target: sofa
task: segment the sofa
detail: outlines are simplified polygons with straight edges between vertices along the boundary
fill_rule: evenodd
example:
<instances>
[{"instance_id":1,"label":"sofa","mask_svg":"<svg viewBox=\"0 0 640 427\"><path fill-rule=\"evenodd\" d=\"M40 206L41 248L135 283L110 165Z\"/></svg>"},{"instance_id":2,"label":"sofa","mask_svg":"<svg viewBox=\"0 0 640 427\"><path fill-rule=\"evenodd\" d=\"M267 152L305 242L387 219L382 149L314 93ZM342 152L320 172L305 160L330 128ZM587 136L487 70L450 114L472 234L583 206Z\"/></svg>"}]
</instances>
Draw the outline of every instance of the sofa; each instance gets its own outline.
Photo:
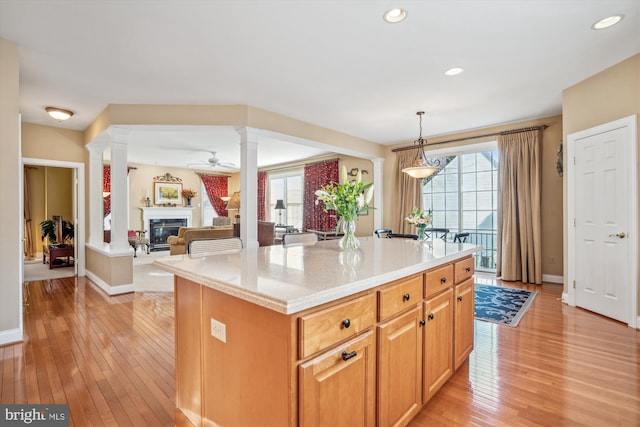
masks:
<instances>
[{"instance_id":1,"label":"sofa","mask_svg":"<svg viewBox=\"0 0 640 427\"><path fill-rule=\"evenodd\" d=\"M258 227L257 234L259 246L270 246L275 244L275 223L273 222L258 221ZM240 224L236 222L233 226L234 237L240 237Z\"/></svg>"},{"instance_id":2,"label":"sofa","mask_svg":"<svg viewBox=\"0 0 640 427\"><path fill-rule=\"evenodd\" d=\"M234 235L234 230L232 226L210 226L206 227L180 227L177 236L172 236L168 237L167 242L170 247L170 255L178 255L187 253L187 247L190 241L194 239L207 239L233 237Z\"/></svg>"}]
</instances>

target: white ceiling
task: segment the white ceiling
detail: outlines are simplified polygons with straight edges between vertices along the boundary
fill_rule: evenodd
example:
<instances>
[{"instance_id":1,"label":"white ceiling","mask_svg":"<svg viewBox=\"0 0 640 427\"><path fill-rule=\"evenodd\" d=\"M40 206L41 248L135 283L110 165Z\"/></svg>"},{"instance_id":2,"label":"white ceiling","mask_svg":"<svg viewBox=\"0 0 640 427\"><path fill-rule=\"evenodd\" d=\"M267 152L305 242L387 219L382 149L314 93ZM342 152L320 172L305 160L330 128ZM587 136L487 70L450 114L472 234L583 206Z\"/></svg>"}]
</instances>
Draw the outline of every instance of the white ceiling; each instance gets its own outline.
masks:
<instances>
[{"instance_id":1,"label":"white ceiling","mask_svg":"<svg viewBox=\"0 0 640 427\"><path fill-rule=\"evenodd\" d=\"M425 1L287 0L200 1L178 0L150 1L69 0L0 0L0 37L16 42L20 48L20 85L21 109L23 121L84 130L108 104L240 104L254 106L383 144L411 141L418 136L416 111L425 110L424 136L432 136L561 113L562 90L640 51L640 0L437 0ZM130 162L150 163L206 161L213 149L223 161L240 163L237 143L230 145L229 129L175 129L166 134L155 129L138 129L131 138ZM279 146L275 141L269 149L259 150L259 163L266 165L266 154L272 153L280 164L285 156L302 158L325 153L321 148L303 147L295 154L291 145ZM43 107L50 105L67 108L76 112L72 119L59 125L47 116ZM408 10L408 18L400 24L387 24L381 18L386 9L399 6ZM613 14L624 14L623 21L610 29L595 31L590 28L595 21ZM458 65L467 71L457 77L444 77L444 71Z\"/></svg>"}]
</instances>

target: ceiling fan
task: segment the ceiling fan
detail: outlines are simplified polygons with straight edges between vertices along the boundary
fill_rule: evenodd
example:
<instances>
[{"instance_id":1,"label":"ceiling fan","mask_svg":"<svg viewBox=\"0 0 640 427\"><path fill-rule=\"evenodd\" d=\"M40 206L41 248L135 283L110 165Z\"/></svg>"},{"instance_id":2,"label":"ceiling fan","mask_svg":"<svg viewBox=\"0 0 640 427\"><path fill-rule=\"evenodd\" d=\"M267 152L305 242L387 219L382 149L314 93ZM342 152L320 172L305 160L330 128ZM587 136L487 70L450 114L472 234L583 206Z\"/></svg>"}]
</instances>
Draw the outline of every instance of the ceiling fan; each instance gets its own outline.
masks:
<instances>
[{"instance_id":1,"label":"ceiling fan","mask_svg":"<svg viewBox=\"0 0 640 427\"><path fill-rule=\"evenodd\" d=\"M234 168L237 166L233 163L221 161L216 155L216 151L209 151L213 155L205 162L192 163L188 164L188 168L199 168L208 167L212 168L215 167L230 168Z\"/></svg>"}]
</instances>

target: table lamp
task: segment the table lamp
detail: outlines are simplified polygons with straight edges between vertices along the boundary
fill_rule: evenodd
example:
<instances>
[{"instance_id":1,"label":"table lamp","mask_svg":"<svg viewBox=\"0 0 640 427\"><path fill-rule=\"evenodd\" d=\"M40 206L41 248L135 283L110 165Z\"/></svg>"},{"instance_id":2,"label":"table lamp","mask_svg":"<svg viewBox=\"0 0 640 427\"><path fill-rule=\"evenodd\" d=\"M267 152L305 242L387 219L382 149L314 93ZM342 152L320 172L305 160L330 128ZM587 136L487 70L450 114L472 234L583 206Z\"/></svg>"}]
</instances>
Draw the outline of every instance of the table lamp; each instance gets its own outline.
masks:
<instances>
[{"instance_id":1,"label":"table lamp","mask_svg":"<svg viewBox=\"0 0 640 427\"><path fill-rule=\"evenodd\" d=\"M283 225L282 220L282 210L286 208L282 199L278 199L276 203L275 208L277 210L279 210L278 214L279 216L278 225Z\"/></svg>"}]
</instances>

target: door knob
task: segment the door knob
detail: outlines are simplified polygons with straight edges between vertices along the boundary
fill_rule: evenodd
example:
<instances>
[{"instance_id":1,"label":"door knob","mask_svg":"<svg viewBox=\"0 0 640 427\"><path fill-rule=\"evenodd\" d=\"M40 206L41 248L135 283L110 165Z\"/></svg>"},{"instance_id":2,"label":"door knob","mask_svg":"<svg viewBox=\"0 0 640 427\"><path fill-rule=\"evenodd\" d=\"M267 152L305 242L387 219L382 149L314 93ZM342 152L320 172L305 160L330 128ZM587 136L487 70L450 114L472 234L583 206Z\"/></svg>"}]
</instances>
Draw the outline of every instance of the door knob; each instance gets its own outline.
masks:
<instances>
[{"instance_id":1,"label":"door knob","mask_svg":"<svg viewBox=\"0 0 640 427\"><path fill-rule=\"evenodd\" d=\"M609 234L609 237L616 237L621 238L621 239L626 237L626 236L625 232L618 232L620 233L613 234Z\"/></svg>"}]
</instances>

